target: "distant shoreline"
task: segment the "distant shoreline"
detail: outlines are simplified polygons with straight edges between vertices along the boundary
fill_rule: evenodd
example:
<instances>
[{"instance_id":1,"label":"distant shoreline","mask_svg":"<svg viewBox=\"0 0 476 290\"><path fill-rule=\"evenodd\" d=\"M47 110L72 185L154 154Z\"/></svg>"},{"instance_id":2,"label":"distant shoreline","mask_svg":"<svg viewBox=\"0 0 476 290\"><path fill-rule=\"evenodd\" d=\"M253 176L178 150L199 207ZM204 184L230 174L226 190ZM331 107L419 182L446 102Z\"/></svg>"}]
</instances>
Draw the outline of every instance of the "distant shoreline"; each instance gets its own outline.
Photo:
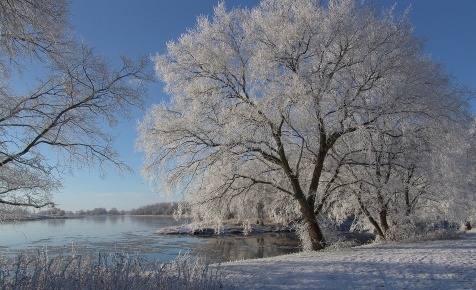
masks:
<instances>
[{"instance_id":1,"label":"distant shoreline","mask_svg":"<svg viewBox=\"0 0 476 290\"><path fill-rule=\"evenodd\" d=\"M68 219L81 218L84 216L53 216L43 215L40 215L36 216L31 216L17 217L13 217L5 218L1 221L15 222L20 221L30 221L43 220L62 219Z\"/></svg>"},{"instance_id":2,"label":"distant shoreline","mask_svg":"<svg viewBox=\"0 0 476 290\"><path fill-rule=\"evenodd\" d=\"M105 215L66 215L62 216L52 215L35 215L16 217L6 217L1 220L4 221L12 222L19 221L29 221L42 220L63 219L74 219L88 217L110 216L118 216L116 217L125 216L134 216L155 217L168 217L173 218L173 216L171 215L138 215L124 214L120 214L114 215L109 214Z\"/></svg>"}]
</instances>

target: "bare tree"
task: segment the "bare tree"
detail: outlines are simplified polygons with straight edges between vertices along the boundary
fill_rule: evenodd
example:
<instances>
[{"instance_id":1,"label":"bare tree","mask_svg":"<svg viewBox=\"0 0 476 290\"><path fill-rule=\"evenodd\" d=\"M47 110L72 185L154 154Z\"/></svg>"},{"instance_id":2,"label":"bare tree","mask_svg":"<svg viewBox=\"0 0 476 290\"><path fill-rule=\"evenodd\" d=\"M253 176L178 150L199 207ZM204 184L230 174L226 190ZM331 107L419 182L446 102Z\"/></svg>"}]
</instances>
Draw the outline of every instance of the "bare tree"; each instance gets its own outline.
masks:
<instances>
[{"instance_id":1,"label":"bare tree","mask_svg":"<svg viewBox=\"0 0 476 290\"><path fill-rule=\"evenodd\" d=\"M421 87L407 80L432 79L424 75L433 73L424 69L431 67L421 55L421 43L412 36L412 28L404 18L395 18L390 10L381 14L352 0L330 1L325 6L314 0L264 0L257 8L226 10L222 3L217 7L212 20L201 16L195 28L182 35L178 41L168 43L168 52L155 58L157 75L165 82L172 101L152 107L139 127L138 147L147 153L143 174L154 184L161 186L165 182L174 193L178 188L189 193L192 208L199 208L201 218L220 219L224 217L230 204L251 210L256 207L248 205L264 200L265 205L282 203L285 214L296 213L305 225L311 250L323 249L326 243L317 218L322 213L333 194L348 185L341 172L346 160L360 148L351 145L365 143L365 132L387 130L378 126L383 122L391 123L428 101L429 90L438 91L442 85L435 81ZM422 63L421 70L408 69Z\"/></svg>"},{"instance_id":2,"label":"bare tree","mask_svg":"<svg viewBox=\"0 0 476 290\"><path fill-rule=\"evenodd\" d=\"M131 106L141 106L146 92L146 83L153 78L146 70L148 60L142 59L137 62L121 57L121 63L116 69L104 58L99 56L84 44L77 44L71 37L72 33L68 23L68 4L63 0L20 1L2 1L0 5L1 32L0 43L0 65L3 78L0 89L0 203L4 205L41 207L53 204L51 193L59 189L61 184L58 178L63 173L71 173L72 169L95 164L113 163L119 170L128 168L121 161L113 145L114 137L105 132L103 125L115 126L120 117L127 117ZM19 87L18 83L31 79L35 72L36 80L27 82L27 87Z\"/></svg>"}]
</instances>

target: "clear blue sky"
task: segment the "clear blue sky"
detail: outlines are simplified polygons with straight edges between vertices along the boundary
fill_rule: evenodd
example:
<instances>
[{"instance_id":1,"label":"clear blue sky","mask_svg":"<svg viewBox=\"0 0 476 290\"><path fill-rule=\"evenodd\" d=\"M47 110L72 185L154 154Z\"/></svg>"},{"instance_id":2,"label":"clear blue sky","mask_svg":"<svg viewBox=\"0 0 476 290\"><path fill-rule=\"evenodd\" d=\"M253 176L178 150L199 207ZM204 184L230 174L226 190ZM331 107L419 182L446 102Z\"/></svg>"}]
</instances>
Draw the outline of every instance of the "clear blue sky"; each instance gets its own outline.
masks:
<instances>
[{"instance_id":1,"label":"clear blue sky","mask_svg":"<svg viewBox=\"0 0 476 290\"><path fill-rule=\"evenodd\" d=\"M96 48L97 52L104 54L113 59L122 54L132 57L140 55L152 55L165 52L166 42L177 38L189 28L194 26L198 15L212 15L213 8L219 0L76 0L71 7L72 16L71 20L76 32L76 36L83 38L86 43ZM378 7L388 7L396 3L399 12L411 5L410 19L415 26L415 35L426 39L425 51L435 60L441 62L454 77L456 82L476 89L476 0L373 0ZM124 161L134 169L135 173L118 176L112 167L105 179L99 178L99 173L94 168L81 172L77 172L74 177L64 176L64 188L60 193L56 193L54 198L60 208L67 210L91 209L98 207L125 209L126 210L152 203L172 200L164 194L152 192L139 173L143 155L134 151L134 141L137 135L135 128L137 121L142 118L143 112L135 111L132 120L123 122L113 132L118 135L117 147ZM147 107L168 97L163 93L161 82L150 86L150 97ZM253 7L259 0L229 0L224 2L228 8L239 6Z\"/></svg>"}]
</instances>

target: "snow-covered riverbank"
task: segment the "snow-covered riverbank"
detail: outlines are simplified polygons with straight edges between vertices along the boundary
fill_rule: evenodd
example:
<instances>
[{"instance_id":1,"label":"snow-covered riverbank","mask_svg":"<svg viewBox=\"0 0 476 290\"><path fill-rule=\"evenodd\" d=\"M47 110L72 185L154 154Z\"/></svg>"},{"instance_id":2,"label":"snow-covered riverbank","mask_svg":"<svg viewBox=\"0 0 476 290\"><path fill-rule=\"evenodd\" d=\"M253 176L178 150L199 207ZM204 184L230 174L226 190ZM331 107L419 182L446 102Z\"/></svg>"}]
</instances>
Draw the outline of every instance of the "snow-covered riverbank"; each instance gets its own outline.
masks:
<instances>
[{"instance_id":1,"label":"snow-covered riverbank","mask_svg":"<svg viewBox=\"0 0 476 290\"><path fill-rule=\"evenodd\" d=\"M255 260L237 261L222 264L220 267L226 278L236 289L476 289L476 231L469 232L461 239L399 244L375 244L353 248L307 253L302 253Z\"/></svg>"}]
</instances>

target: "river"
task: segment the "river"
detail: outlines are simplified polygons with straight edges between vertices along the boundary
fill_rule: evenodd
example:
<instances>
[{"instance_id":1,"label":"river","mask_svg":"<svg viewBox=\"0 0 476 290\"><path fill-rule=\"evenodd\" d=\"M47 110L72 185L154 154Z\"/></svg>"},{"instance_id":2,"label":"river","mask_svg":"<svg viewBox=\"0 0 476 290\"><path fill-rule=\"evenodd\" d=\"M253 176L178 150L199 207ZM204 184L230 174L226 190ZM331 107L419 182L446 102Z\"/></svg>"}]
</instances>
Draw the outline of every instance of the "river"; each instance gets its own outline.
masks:
<instances>
[{"instance_id":1,"label":"river","mask_svg":"<svg viewBox=\"0 0 476 290\"><path fill-rule=\"evenodd\" d=\"M211 262L220 262L245 259L269 257L300 251L298 240L293 235L282 233L273 233L245 236L226 236L202 237L182 235L156 235L155 231L161 228L183 224L185 220L177 221L170 217L134 216L92 216L90 217L9 222L0 223L0 254L5 255L11 255L26 250L30 251L39 249L47 252L51 255L76 253L103 254L110 254L117 253L141 256L150 261L160 261L167 262L172 260L180 254L189 254L193 257L198 256L204 257Z\"/></svg>"}]
</instances>

